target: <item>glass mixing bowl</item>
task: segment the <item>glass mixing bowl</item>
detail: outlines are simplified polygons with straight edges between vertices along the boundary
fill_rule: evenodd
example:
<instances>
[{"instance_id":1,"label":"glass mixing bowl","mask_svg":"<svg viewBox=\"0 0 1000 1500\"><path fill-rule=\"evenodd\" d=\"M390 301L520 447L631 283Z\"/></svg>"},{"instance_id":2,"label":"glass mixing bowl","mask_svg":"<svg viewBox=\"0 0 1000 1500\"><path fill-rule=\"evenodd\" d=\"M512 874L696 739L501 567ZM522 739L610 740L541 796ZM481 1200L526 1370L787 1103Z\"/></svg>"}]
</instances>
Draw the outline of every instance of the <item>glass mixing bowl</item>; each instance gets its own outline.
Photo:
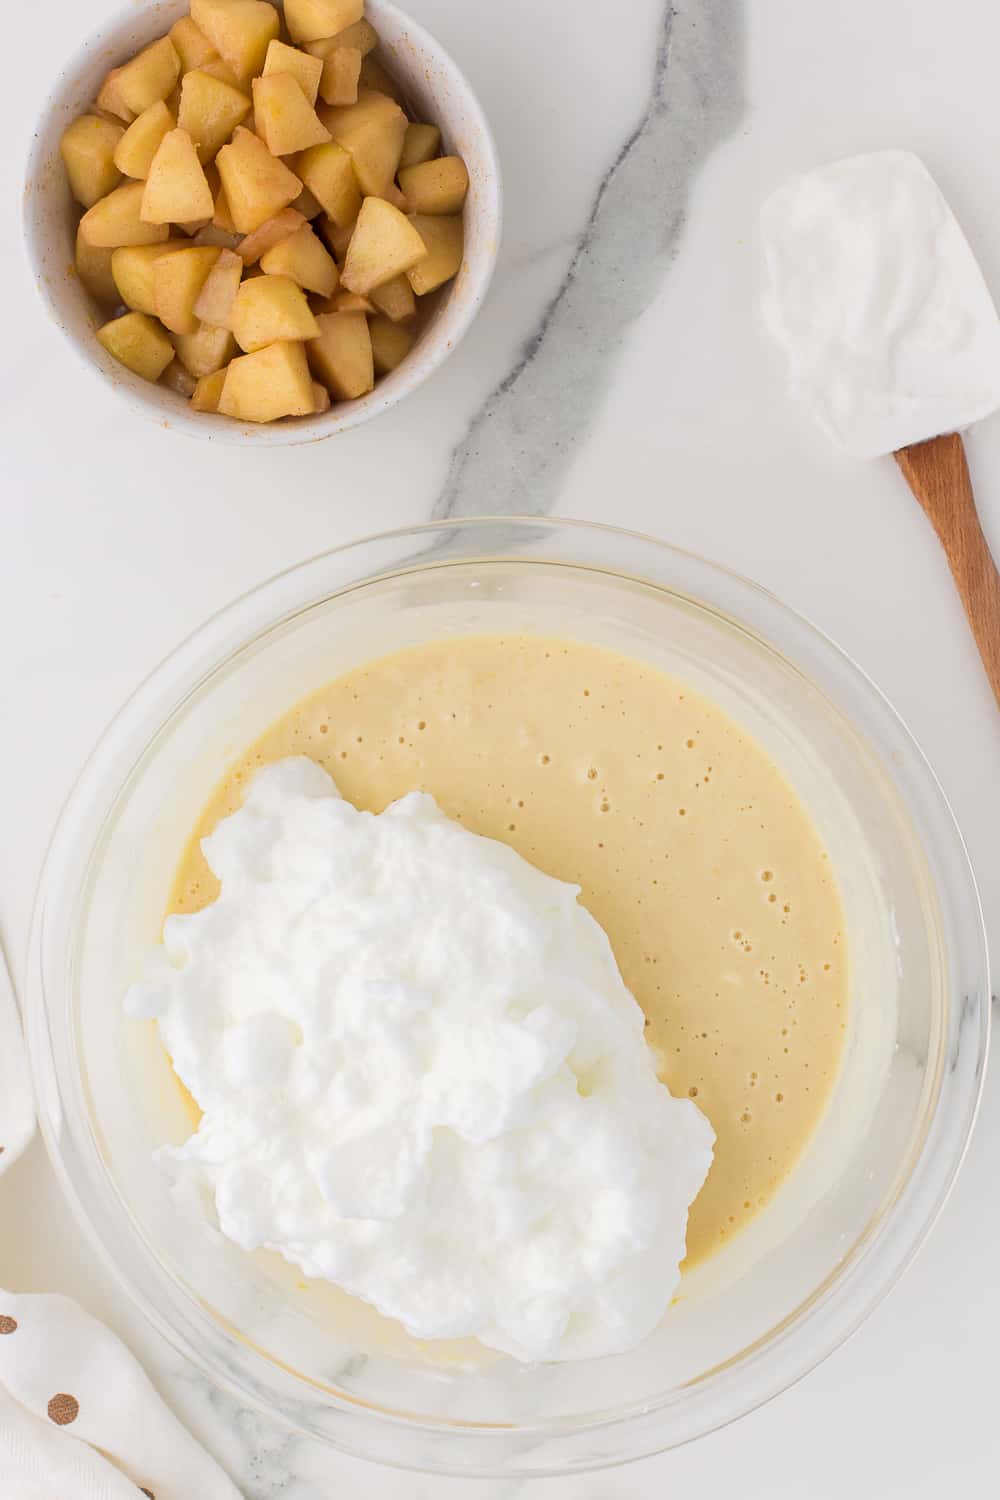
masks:
<instances>
[{"instance_id":1,"label":"glass mixing bowl","mask_svg":"<svg viewBox=\"0 0 1000 1500\"><path fill-rule=\"evenodd\" d=\"M780 1392L845 1340L899 1276L940 1209L963 1155L976 1110L987 1043L989 989L982 915L964 847L938 783L898 717L864 675L819 632L760 588L699 558L611 528L528 519L449 522L377 537L324 554L262 585L209 621L154 672L106 732L61 814L39 890L32 937L26 1010L43 1127L66 1193L122 1285L177 1348L246 1403L336 1448L400 1466L439 1473L525 1475L586 1470L658 1452L715 1429ZM158 933L177 859L210 791L237 754L292 703L334 675L382 653L430 639L480 632L562 634L613 648L680 676L721 705L765 746L812 811L840 878L848 925L853 1004L844 1064L830 1104L801 1164L758 1219L682 1282L681 1296L656 1333L631 1354L574 1365L532 1365L413 1344L397 1328L327 1286L307 1283L275 1255L246 1255L209 1228L198 1204L176 1199L151 1161L157 1145L189 1135L192 1124L152 1026L124 1019L121 1000Z\"/></svg>"}]
</instances>

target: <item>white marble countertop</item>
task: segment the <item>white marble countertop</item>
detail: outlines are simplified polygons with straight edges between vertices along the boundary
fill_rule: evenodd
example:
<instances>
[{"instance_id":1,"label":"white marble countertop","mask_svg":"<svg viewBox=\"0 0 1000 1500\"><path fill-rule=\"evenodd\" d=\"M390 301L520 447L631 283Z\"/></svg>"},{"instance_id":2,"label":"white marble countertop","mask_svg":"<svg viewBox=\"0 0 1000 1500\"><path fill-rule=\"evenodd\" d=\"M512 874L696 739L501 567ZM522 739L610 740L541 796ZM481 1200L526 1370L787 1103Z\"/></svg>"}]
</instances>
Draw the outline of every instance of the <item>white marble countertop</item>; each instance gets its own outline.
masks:
<instances>
[{"instance_id":1,"label":"white marble countertop","mask_svg":"<svg viewBox=\"0 0 1000 1500\"><path fill-rule=\"evenodd\" d=\"M0 927L16 979L22 970L32 894L52 820L84 755L125 694L202 617L272 572L360 534L453 512L540 511L620 523L702 552L764 582L835 637L891 696L934 762L971 847L996 948L1000 951L1000 723L936 542L891 464L841 460L785 398L776 358L761 334L755 300L755 220L761 197L792 171L852 151L896 144L917 149L940 181L1000 294L999 92L1000 10L977 0L844 0L825 6L794 0L633 0L625 7L578 0L510 0L501 8L455 0L412 0L411 8L463 62L494 122L507 177L508 230L494 291L467 341L439 375L395 412L323 446L249 453L192 442L131 415L67 355L45 322L20 259L16 217L23 144L53 68L112 9L109 0L49 0L39 36L39 7L11 5L6 30L4 183L0 609L3 673L0 745ZM903 1283L847 1347L770 1407L685 1450L618 1471L549 1484L545 1495L610 1500L696 1485L699 1496L826 1500L935 1500L944 1491L994 1492L1000 1451L995 1401L1000 1375L1000 1194L1000 1078L993 1075L967 1165L940 1225ZM189 1425L226 1464L249 1500L328 1500L334 1496L509 1495L519 1487L420 1479L329 1456L241 1411L165 1348L117 1292L78 1233L39 1146L5 1179L0 1196L0 1285L69 1292L123 1333ZM1000 417L974 432L968 445L986 528L1000 552Z\"/></svg>"}]
</instances>

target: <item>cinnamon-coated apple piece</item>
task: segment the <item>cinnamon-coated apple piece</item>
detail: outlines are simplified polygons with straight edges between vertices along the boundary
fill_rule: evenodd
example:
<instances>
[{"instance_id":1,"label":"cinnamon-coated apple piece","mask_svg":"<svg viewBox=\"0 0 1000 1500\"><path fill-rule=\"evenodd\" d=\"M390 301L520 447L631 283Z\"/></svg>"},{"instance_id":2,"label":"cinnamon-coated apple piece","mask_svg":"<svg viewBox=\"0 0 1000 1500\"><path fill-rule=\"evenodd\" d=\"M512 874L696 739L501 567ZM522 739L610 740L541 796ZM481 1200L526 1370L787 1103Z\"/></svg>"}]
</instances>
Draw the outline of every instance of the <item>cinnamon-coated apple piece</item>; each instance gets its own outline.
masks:
<instances>
[{"instance_id":1,"label":"cinnamon-coated apple piece","mask_svg":"<svg viewBox=\"0 0 1000 1500\"><path fill-rule=\"evenodd\" d=\"M116 150L125 132L122 125L93 114L85 114L73 121L63 133L60 143L60 152L74 198L86 211L120 184L122 170L115 161Z\"/></svg>"},{"instance_id":2,"label":"cinnamon-coated apple piece","mask_svg":"<svg viewBox=\"0 0 1000 1500\"><path fill-rule=\"evenodd\" d=\"M408 212L433 215L456 215L462 210L469 184L468 172L462 159L456 156L444 156L406 168L401 168L398 175L399 185L406 199Z\"/></svg>"},{"instance_id":3,"label":"cinnamon-coated apple piece","mask_svg":"<svg viewBox=\"0 0 1000 1500\"><path fill-rule=\"evenodd\" d=\"M427 256L427 247L414 224L394 206L376 197L368 197L363 202L347 252L342 274L342 281L347 290L364 295L397 275L409 271Z\"/></svg>"},{"instance_id":4,"label":"cinnamon-coated apple piece","mask_svg":"<svg viewBox=\"0 0 1000 1500\"><path fill-rule=\"evenodd\" d=\"M140 215L146 186L142 181L125 183L114 189L90 208L82 217L79 228L82 238L92 246L111 248L130 245L145 245L165 241L169 236L169 225L145 222Z\"/></svg>"},{"instance_id":5,"label":"cinnamon-coated apple piece","mask_svg":"<svg viewBox=\"0 0 1000 1500\"><path fill-rule=\"evenodd\" d=\"M230 363L219 401L219 411L240 420L265 423L287 416L312 415L315 409L313 383L302 342L281 341L255 352L236 358Z\"/></svg>"},{"instance_id":6,"label":"cinnamon-coated apple piece","mask_svg":"<svg viewBox=\"0 0 1000 1500\"><path fill-rule=\"evenodd\" d=\"M177 124L193 137L202 164L212 161L221 147L229 141L236 127L245 121L251 110L251 99L245 93L201 68L186 73L182 82Z\"/></svg>"},{"instance_id":7,"label":"cinnamon-coated apple piece","mask_svg":"<svg viewBox=\"0 0 1000 1500\"><path fill-rule=\"evenodd\" d=\"M244 263L240 256L230 249L222 249L217 260L207 276L194 305L194 313L199 322L220 328L229 329L233 304L243 277Z\"/></svg>"},{"instance_id":8,"label":"cinnamon-coated apple piece","mask_svg":"<svg viewBox=\"0 0 1000 1500\"><path fill-rule=\"evenodd\" d=\"M159 147L166 135L176 127L177 121L166 103L162 100L156 102L136 118L125 131L115 148L114 157L115 166L124 175L134 180L146 180Z\"/></svg>"},{"instance_id":9,"label":"cinnamon-coated apple piece","mask_svg":"<svg viewBox=\"0 0 1000 1500\"><path fill-rule=\"evenodd\" d=\"M277 73L270 76L263 76L253 80L253 105L256 128L272 155L278 157L290 155L330 141L330 133L321 122L297 79L291 73Z\"/></svg>"},{"instance_id":10,"label":"cinnamon-coated apple piece","mask_svg":"<svg viewBox=\"0 0 1000 1500\"><path fill-rule=\"evenodd\" d=\"M292 38L296 43L309 42L332 36L363 18L364 0L285 0L284 9L285 22Z\"/></svg>"},{"instance_id":11,"label":"cinnamon-coated apple piece","mask_svg":"<svg viewBox=\"0 0 1000 1500\"><path fill-rule=\"evenodd\" d=\"M336 291L340 278L336 263L309 225L305 224L293 234L280 242L260 258L261 269L268 275L282 275L290 278L306 291L329 297Z\"/></svg>"},{"instance_id":12,"label":"cinnamon-coated apple piece","mask_svg":"<svg viewBox=\"0 0 1000 1500\"><path fill-rule=\"evenodd\" d=\"M142 196L141 216L144 222L161 225L210 222L214 212L213 195L191 135L185 129L177 128L164 136L151 163Z\"/></svg>"},{"instance_id":13,"label":"cinnamon-coated apple piece","mask_svg":"<svg viewBox=\"0 0 1000 1500\"><path fill-rule=\"evenodd\" d=\"M263 275L242 282L234 302L230 319L231 328L241 349L249 354L280 340L303 340L318 337L319 329L302 288L287 276Z\"/></svg>"},{"instance_id":14,"label":"cinnamon-coated apple piece","mask_svg":"<svg viewBox=\"0 0 1000 1500\"><path fill-rule=\"evenodd\" d=\"M218 152L216 162L232 219L239 233L249 234L290 204L299 196L303 184L280 159L272 155L262 140L248 129L241 126L235 130L232 141Z\"/></svg>"},{"instance_id":15,"label":"cinnamon-coated apple piece","mask_svg":"<svg viewBox=\"0 0 1000 1500\"><path fill-rule=\"evenodd\" d=\"M424 241L427 249L427 256L405 273L416 296L427 295L458 274L464 257L464 230L462 217L419 215L410 216L410 223Z\"/></svg>"},{"instance_id":16,"label":"cinnamon-coated apple piece","mask_svg":"<svg viewBox=\"0 0 1000 1500\"><path fill-rule=\"evenodd\" d=\"M241 82L246 82L261 73L269 45L280 33L280 17L276 8L264 0L191 0L191 18Z\"/></svg>"},{"instance_id":17,"label":"cinnamon-coated apple piece","mask_svg":"<svg viewBox=\"0 0 1000 1500\"><path fill-rule=\"evenodd\" d=\"M216 247L188 247L157 258L153 265L153 296L156 315L169 331L181 335L190 335L197 331L199 322L193 309L208 276L222 252Z\"/></svg>"},{"instance_id":18,"label":"cinnamon-coated apple piece","mask_svg":"<svg viewBox=\"0 0 1000 1500\"><path fill-rule=\"evenodd\" d=\"M111 272L118 295L117 299L133 310L152 316L156 315L153 275L154 264L161 256L186 248L185 241L178 239L168 239L159 244L151 245L118 247L111 252Z\"/></svg>"},{"instance_id":19,"label":"cinnamon-coated apple piece","mask_svg":"<svg viewBox=\"0 0 1000 1500\"><path fill-rule=\"evenodd\" d=\"M370 391L374 385L374 370L371 340L366 315L360 312L322 314L317 320L320 335L307 343L308 358L314 372L335 397L342 400L356 399Z\"/></svg>"},{"instance_id":20,"label":"cinnamon-coated apple piece","mask_svg":"<svg viewBox=\"0 0 1000 1500\"><path fill-rule=\"evenodd\" d=\"M211 374L198 379L191 401L192 409L199 412L213 414L217 413L222 392L228 372L227 367L223 367Z\"/></svg>"},{"instance_id":21,"label":"cinnamon-coated apple piece","mask_svg":"<svg viewBox=\"0 0 1000 1500\"><path fill-rule=\"evenodd\" d=\"M375 373L382 375L389 373L397 367L411 350L414 340L414 335L412 331L398 323L394 323L386 317L379 316L370 320L369 327Z\"/></svg>"},{"instance_id":22,"label":"cinnamon-coated apple piece","mask_svg":"<svg viewBox=\"0 0 1000 1500\"><path fill-rule=\"evenodd\" d=\"M160 324L153 318L139 312L131 312L106 324L97 331L97 338L108 353L134 373L151 382L157 382L174 357L173 345Z\"/></svg>"},{"instance_id":23,"label":"cinnamon-coated apple piece","mask_svg":"<svg viewBox=\"0 0 1000 1500\"><path fill-rule=\"evenodd\" d=\"M289 74L296 79L311 106L315 107L323 68L323 59L312 55L298 48L290 46L278 39L269 43L262 76L267 77L277 74Z\"/></svg>"}]
</instances>

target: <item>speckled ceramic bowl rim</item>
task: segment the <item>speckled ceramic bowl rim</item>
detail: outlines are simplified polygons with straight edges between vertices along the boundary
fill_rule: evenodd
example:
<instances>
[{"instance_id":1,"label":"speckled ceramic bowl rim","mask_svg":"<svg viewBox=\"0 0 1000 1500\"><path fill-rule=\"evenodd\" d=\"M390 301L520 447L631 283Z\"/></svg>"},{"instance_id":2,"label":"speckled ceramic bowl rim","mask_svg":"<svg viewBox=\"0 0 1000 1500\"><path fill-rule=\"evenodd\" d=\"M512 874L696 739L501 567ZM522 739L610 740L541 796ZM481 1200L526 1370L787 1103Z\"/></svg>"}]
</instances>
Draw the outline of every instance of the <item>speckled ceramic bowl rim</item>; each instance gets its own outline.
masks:
<instances>
[{"instance_id":1,"label":"speckled ceramic bowl rim","mask_svg":"<svg viewBox=\"0 0 1000 1500\"><path fill-rule=\"evenodd\" d=\"M188 0L163 0L156 5L127 5L97 29L61 71L43 107L29 152L23 211L24 244L31 271L48 314L79 359L106 382L133 411L164 426L203 440L262 446L295 446L316 442L359 425L396 405L440 367L464 337L484 300L495 270L502 230L503 198L500 162L488 120L467 78L449 54L426 30L388 0L367 0L367 13L383 37L390 66L414 97L428 100L428 111L442 127L446 146L464 156L471 178L465 211L466 251L460 275L445 293L412 351L396 370L379 381L370 394L355 401L335 404L327 413L269 424L245 424L223 416L192 412L186 399L164 386L146 382L117 363L92 336L100 320L96 306L72 271L73 248L68 216L70 201L58 149L62 129L92 102L100 76L109 67L164 33L188 8Z\"/></svg>"}]
</instances>

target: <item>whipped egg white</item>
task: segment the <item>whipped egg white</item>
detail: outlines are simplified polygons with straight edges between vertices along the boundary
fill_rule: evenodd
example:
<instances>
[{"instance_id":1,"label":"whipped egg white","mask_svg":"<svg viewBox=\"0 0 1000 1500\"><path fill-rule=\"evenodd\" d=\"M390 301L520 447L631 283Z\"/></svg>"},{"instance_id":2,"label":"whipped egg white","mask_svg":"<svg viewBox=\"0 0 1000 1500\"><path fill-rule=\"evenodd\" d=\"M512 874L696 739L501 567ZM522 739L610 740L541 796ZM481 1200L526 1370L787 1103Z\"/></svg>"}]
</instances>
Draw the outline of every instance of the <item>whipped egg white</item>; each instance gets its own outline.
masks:
<instances>
[{"instance_id":1,"label":"whipped egg white","mask_svg":"<svg viewBox=\"0 0 1000 1500\"><path fill-rule=\"evenodd\" d=\"M761 223L768 282L763 308L768 326L786 354L792 392L807 404L833 441L857 457L876 457L930 437L968 427L1000 406L1000 320L975 257L950 207L923 163L910 151L884 150L841 160L793 178L770 197L762 210Z\"/></svg>"},{"instance_id":2,"label":"whipped egg white","mask_svg":"<svg viewBox=\"0 0 1000 1500\"><path fill-rule=\"evenodd\" d=\"M712 1163L713 1130L692 1101L674 1099L657 1075L641 1011L621 979L606 934L577 900L578 889L545 875L503 844L472 834L444 815L431 796L412 792L376 816L353 808L318 764L297 756L258 772L241 807L203 841L204 854L221 887L218 899L196 914L168 918L158 959L126 997L131 1015L155 1018L176 1071L203 1114L187 1143L163 1152L171 1167L208 1185L222 1232L246 1250L267 1248L375 1306L420 1339L471 1337L522 1360L593 1358L633 1348L659 1323L677 1287L689 1208Z\"/></svg>"}]
</instances>

